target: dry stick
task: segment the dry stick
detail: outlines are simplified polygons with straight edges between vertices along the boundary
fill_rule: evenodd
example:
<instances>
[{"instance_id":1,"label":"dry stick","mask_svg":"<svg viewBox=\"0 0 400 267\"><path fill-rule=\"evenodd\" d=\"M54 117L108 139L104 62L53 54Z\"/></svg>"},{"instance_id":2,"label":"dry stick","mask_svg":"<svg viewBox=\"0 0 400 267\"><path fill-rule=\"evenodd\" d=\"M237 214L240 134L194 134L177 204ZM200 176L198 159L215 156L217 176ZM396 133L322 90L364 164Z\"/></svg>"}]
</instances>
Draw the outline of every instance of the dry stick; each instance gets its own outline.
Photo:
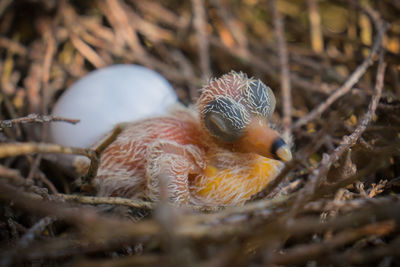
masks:
<instances>
[{"instance_id":1,"label":"dry stick","mask_svg":"<svg viewBox=\"0 0 400 267\"><path fill-rule=\"evenodd\" d=\"M11 157L23 155L31 153L54 153L78 155L82 155L87 157L91 160L91 164L87 176L90 177L95 177L99 163L99 157L95 150L89 149L80 148L72 147L67 147L55 144L39 143L27 142L29 143L5 144L0 144L0 158Z\"/></svg>"},{"instance_id":2,"label":"dry stick","mask_svg":"<svg viewBox=\"0 0 400 267\"><path fill-rule=\"evenodd\" d=\"M135 208L146 209L152 209L156 206L153 202L149 202L137 199L132 199L117 197L99 197L85 196L75 195L63 194L59 194L57 195L61 197L67 201L77 202L85 204L89 204L96 205L102 204L121 205Z\"/></svg>"},{"instance_id":3,"label":"dry stick","mask_svg":"<svg viewBox=\"0 0 400 267\"><path fill-rule=\"evenodd\" d=\"M37 198L44 199L48 199L50 198L46 189L38 187L39 186L34 185L32 181L28 180L23 177L22 176L18 170L12 169L7 168L1 165L0 166L0 176L2 179L6 179L8 183L19 188L22 188L27 192L35 194Z\"/></svg>"},{"instance_id":4,"label":"dry stick","mask_svg":"<svg viewBox=\"0 0 400 267\"><path fill-rule=\"evenodd\" d=\"M343 263L346 262L348 266L350 263L357 264L364 264L368 265L375 260L380 259L387 257L391 259L400 257L400 249L399 251L400 243L400 239L399 235L396 239L387 245L379 246L363 250L359 249L351 249L344 252L340 255L338 255L331 257L332 261L333 262ZM387 265L378 265L381 266L389 266Z\"/></svg>"},{"instance_id":5,"label":"dry stick","mask_svg":"<svg viewBox=\"0 0 400 267\"><path fill-rule=\"evenodd\" d=\"M378 49L380 48L383 37L390 24L384 23L381 27L377 29L378 31L372 48L370 54L366 60L359 66L356 69L350 76L343 85L327 98L325 102L322 103L317 107L310 112L305 116L296 121L292 128L298 128L321 115L333 103L339 98L344 95L348 93L366 71L368 67L372 65L374 58L377 53Z\"/></svg>"},{"instance_id":6,"label":"dry stick","mask_svg":"<svg viewBox=\"0 0 400 267\"><path fill-rule=\"evenodd\" d=\"M18 242L18 245L23 247L27 247L35 238L38 234L42 233L45 229L55 221L55 219L51 217L48 216L41 219L30 228L21 238Z\"/></svg>"},{"instance_id":7,"label":"dry stick","mask_svg":"<svg viewBox=\"0 0 400 267\"><path fill-rule=\"evenodd\" d=\"M59 145L53 144L42 143L26 142L28 143L0 144L0 158L11 157L23 155L31 153L51 153L72 154L76 154L86 156L90 158L93 151L90 149L79 148L73 147L67 147Z\"/></svg>"},{"instance_id":8,"label":"dry stick","mask_svg":"<svg viewBox=\"0 0 400 267\"><path fill-rule=\"evenodd\" d=\"M261 244L270 244L275 241L285 240L289 237L302 237L312 234L324 233L328 230L333 231L337 231L356 226L354 225L361 226L371 223L371 218L373 218L374 222L394 220L396 225L400 220L400 214L396 211L400 206L400 202L396 201L388 205L387 203L375 205L370 205L345 215L341 215L323 222L318 216L310 217L294 218L291 224L286 223L287 219L286 213L288 209L284 209L280 216L274 216L274 218L268 218L267 221L261 220L256 224L245 226L253 232L248 232L246 236L242 239L242 243L248 243L259 244L259 252L265 252L265 247ZM240 256L245 256L243 249L237 252L243 254ZM239 230L236 236L239 236Z\"/></svg>"},{"instance_id":9,"label":"dry stick","mask_svg":"<svg viewBox=\"0 0 400 267\"><path fill-rule=\"evenodd\" d=\"M91 159L91 163L88 170L86 175L82 177L82 185L92 185L92 180L96 177L98 168L99 168L100 162L100 158L101 154L118 136L123 130L125 128L126 124L125 123L121 123L114 127L114 128L112 132L102 140L101 140L99 144L98 144L91 150L94 156L94 160Z\"/></svg>"},{"instance_id":10,"label":"dry stick","mask_svg":"<svg viewBox=\"0 0 400 267\"><path fill-rule=\"evenodd\" d=\"M48 103L49 99L49 92L48 86L49 88L50 73L51 67L55 52L57 44L55 38L54 39L54 34L51 26L50 25L50 29L45 33L44 40L47 44L47 46L44 57L43 61L42 74L42 80L41 78L42 86L42 90L41 113L43 114L47 114Z\"/></svg>"},{"instance_id":11,"label":"dry stick","mask_svg":"<svg viewBox=\"0 0 400 267\"><path fill-rule=\"evenodd\" d=\"M307 0L308 12L310 24L311 39L311 43L313 50L317 53L322 53L324 49L323 37L321 27L321 17L319 13L318 7L317 0Z\"/></svg>"},{"instance_id":12,"label":"dry stick","mask_svg":"<svg viewBox=\"0 0 400 267\"><path fill-rule=\"evenodd\" d=\"M75 33L71 33L70 36L71 42L73 46L77 49L80 54L84 57L96 68L101 68L106 66L106 64L104 60L99 56L97 52L79 38Z\"/></svg>"},{"instance_id":13,"label":"dry stick","mask_svg":"<svg viewBox=\"0 0 400 267\"><path fill-rule=\"evenodd\" d=\"M339 159L343 154L346 151L355 144L365 130L375 113L382 91L383 87L384 73L386 65L383 60L383 49L380 55L376 80L375 91L368 108L368 110L353 133L349 136L345 136L342 138L341 145L336 148L330 155L324 154L319 167L312 172L309 177L309 181L303 189L299 193L298 197L291 210L291 214L294 216L304 204L308 200L312 197L318 187L325 179L331 165Z\"/></svg>"},{"instance_id":14,"label":"dry stick","mask_svg":"<svg viewBox=\"0 0 400 267\"><path fill-rule=\"evenodd\" d=\"M140 43L140 41L136 33L136 29L129 23L129 19L127 14L123 6L122 8L120 1L106 0L104 4L99 3L100 7L111 24L118 36L122 38L135 54L143 56L147 55L145 50Z\"/></svg>"},{"instance_id":15,"label":"dry stick","mask_svg":"<svg viewBox=\"0 0 400 267\"><path fill-rule=\"evenodd\" d=\"M11 53L16 54L22 57L25 57L28 53L28 49L23 45L18 42L15 41L10 39L3 36L1 36L0 39L0 47L3 47L8 49Z\"/></svg>"},{"instance_id":16,"label":"dry stick","mask_svg":"<svg viewBox=\"0 0 400 267\"><path fill-rule=\"evenodd\" d=\"M273 80L279 81L279 78L274 66L259 56L257 56L251 51L250 51L245 47L237 48L224 45L220 40L214 37L210 37L210 43L215 46L225 51L229 54L233 56L238 58L243 61L248 65L258 69L268 74ZM296 86L304 89L326 94L327 89L321 89L321 85L313 83L305 79L294 73L290 73L290 79Z\"/></svg>"},{"instance_id":17,"label":"dry stick","mask_svg":"<svg viewBox=\"0 0 400 267\"><path fill-rule=\"evenodd\" d=\"M193 76L189 77L185 75L182 75L181 71L159 60L147 53L145 49L141 45L139 41L137 42L133 39L137 39L135 34L130 37L123 38L130 40L130 50L123 47L119 47L119 49L115 49L111 46L110 49L112 53L118 56L122 56L132 61L134 61L148 67L159 70L165 77L176 82L187 83L191 84L197 87L201 86L203 83L201 80ZM103 12L109 21L116 33L117 37L121 35L126 35L130 36L130 34L124 34L126 28L124 25L120 26L122 22L121 23L119 16L117 19L115 16L120 15L126 16L124 9L118 8L112 12L110 10L103 2L99 2L99 7ZM144 34L148 37L152 35L151 30L143 28L140 32ZM130 23L128 28L135 32L134 28ZM114 4L113 1L109 3ZM113 13L117 12L117 14Z\"/></svg>"},{"instance_id":18,"label":"dry stick","mask_svg":"<svg viewBox=\"0 0 400 267\"><path fill-rule=\"evenodd\" d=\"M131 1L137 6L141 13L146 15L146 17L150 16L156 19L160 24L172 26L176 27L175 31L176 30L182 30L188 26L182 13L175 13L173 9L169 9L161 4L155 1Z\"/></svg>"},{"instance_id":19,"label":"dry stick","mask_svg":"<svg viewBox=\"0 0 400 267\"><path fill-rule=\"evenodd\" d=\"M3 128L11 127L16 124L19 123L45 123L57 121L61 121L69 123L74 124L78 123L81 120L77 119L71 119L57 116L47 115L30 114L25 117L15 118L17 119L6 120L0 121L0 129Z\"/></svg>"},{"instance_id":20,"label":"dry stick","mask_svg":"<svg viewBox=\"0 0 400 267\"><path fill-rule=\"evenodd\" d=\"M48 216L41 219L36 223L17 241L16 245L11 249L13 250L7 250L2 253L2 258L0 261L0 266L9 266L16 263L14 262L18 257L20 251L28 247L36 237L36 236L40 234L50 225L56 220L51 217Z\"/></svg>"},{"instance_id":21,"label":"dry stick","mask_svg":"<svg viewBox=\"0 0 400 267\"><path fill-rule=\"evenodd\" d=\"M191 0L194 19L193 23L196 30L196 34L198 46L198 54L200 62L200 66L202 74L202 78L203 82L207 82L211 76L210 62L209 47L209 42L207 32L207 22L206 13L203 0Z\"/></svg>"},{"instance_id":22,"label":"dry stick","mask_svg":"<svg viewBox=\"0 0 400 267\"><path fill-rule=\"evenodd\" d=\"M92 208L79 208L69 205L40 200L36 199L5 183L0 183L0 201L8 201L12 200L14 205L30 213L52 216L70 223L81 229L85 229L89 234L91 229L92 230L96 229L94 235L99 235L99 239L103 235L107 235L109 238L124 234L128 235L137 236L150 234L154 234L158 232L158 227L152 221L140 222L133 224L127 220L114 219L109 217L100 215ZM112 228L114 232L111 231Z\"/></svg>"},{"instance_id":23,"label":"dry stick","mask_svg":"<svg viewBox=\"0 0 400 267\"><path fill-rule=\"evenodd\" d=\"M287 138L291 137L291 128L292 120L291 116L292 104L291 90L290 75L289 66L288 51L286 41L284 35L284 29L283 20L281 15L277 8L276 4L276 0L271 0L269 1L272 11L272 17L273 17L276 42L278 50L279 57L279 61L281 72L281 88L282 92L283 114L283 136Z\"/></svg>"},{"instance_id":24,"label":"dry stick","mask_svg":"<svg viewBox=\"0 0 400 267\"><path fill-rule=\"evenodd\" d=\"M58 191L54 185L46 176L42 171L39 171L37 175L38 175L39 179L48 187L53 194L58 194Z\"/></svg>"},{"instance_id":25,"label":"dry stick","mask_svg":"<svg viewBox=\"0 0 400 267\"><path fill-rule=\"evenodd\" d=\"M395 222L391 220L378 223L370 224L357 229L345 230L342 232L336 234L332 239L319 243L315 243L300 245L298 245L286 251L282 254L281 252L272 254L268 259L269 264L285 265L290 264L297 264L304 263L313 259L317 259L332 251L332 250L346 245L366 236L372 235L377 236L385 236L392 232L395 228Z\"/></svg>"},{"instance_id":26,"label":"dry stick","mask_svg":"<svg viewBox=\"0 0 400 267\"><path fill-rule=\"evenodd\" d=\"M130 241L134 237L151 235L155 236L159 234L160 229L154 221L149 220L132 224L124 220L117 220L96 214L91 209L83 208L79 209L68 206L42 201L35 200L30 197L24 195L16 189L5 184L0 183L0 199L4 201L12 200L15 206L35 214L43 214L55 216L68 222L72 223L81 229L84 229L86 236L92 236L94 245L99 238L105 246L115 244L115 240L122 240L123 237ZM357 211L349 216L344 216L333 219L326 222L321 222L319 218L312 219L308 218L295 220L298 223L293 226L289 227L277 220L271 223L260 222L258 226L259 231L255 231L250 227L222 225L217 226L213 224L207 225L187 224L182 220L177 228L177 235L187 238L210 240L226 238L244 234L261 237L272 231L273 235L282 237L288 234L295 236L300 236L311 233L318 232L322 232L328 229L343 229L355 224L362 225L370 222L371 214L374 214L377 221L393 219L399 222L400 218L396 211L399 207L399 203L394 203L391 206L386 204L375 206Z\"/></svg>"},{"instance_id":27,"label":"dry stick","mask_svg":"<svg viewBox=\"0 0 400 267\"><path fill-rule=\"evenodd\" d=\"M224 24L224 25L231 35L239 48L240 49L249 47L248 46L248 36L243 32L241 27L240 26L241 22L239 19L235 18L233 14L231 12L231 6L228 5L225 1L217 0L212 0L211 2L215 7L217 10L218 15L220 16Z\"/></svg>"}]
</instances>

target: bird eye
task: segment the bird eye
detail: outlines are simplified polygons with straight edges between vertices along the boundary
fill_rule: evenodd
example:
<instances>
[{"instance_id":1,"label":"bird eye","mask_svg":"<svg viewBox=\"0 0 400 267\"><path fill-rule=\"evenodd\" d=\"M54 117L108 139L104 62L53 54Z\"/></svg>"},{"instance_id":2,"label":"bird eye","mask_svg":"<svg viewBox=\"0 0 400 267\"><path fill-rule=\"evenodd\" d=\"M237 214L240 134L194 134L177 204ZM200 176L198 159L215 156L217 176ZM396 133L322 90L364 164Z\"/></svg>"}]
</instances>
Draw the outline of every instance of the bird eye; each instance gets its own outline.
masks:
<instances>
[{"instance_id":1,"label":"bird eye","mask_svg":"<svg viewBox=\"0 0 400 267\"><path fill-rule=\"evenodd\" d=\"M220 97L210 102L205 108L204 111L204 122L206 127L210 132L214 136L218 138L224 142L233 142L240 138L243 132L243 130L248 122L248 116L243 106L233 100L226 97Z\"/></svg>"},{"instance_id":2,"label":"bird eye","mask_svg":"<svg viewBox=\"0 0 400 267\"><path fill-rule=\"evenodd\" d=\"M252 108L255 112L260 113L267 117L271 116L275 109L276 100L272 90L267 86L259 80L251 82L246 92L249 103Z\"/></svg>"}]
</instances>

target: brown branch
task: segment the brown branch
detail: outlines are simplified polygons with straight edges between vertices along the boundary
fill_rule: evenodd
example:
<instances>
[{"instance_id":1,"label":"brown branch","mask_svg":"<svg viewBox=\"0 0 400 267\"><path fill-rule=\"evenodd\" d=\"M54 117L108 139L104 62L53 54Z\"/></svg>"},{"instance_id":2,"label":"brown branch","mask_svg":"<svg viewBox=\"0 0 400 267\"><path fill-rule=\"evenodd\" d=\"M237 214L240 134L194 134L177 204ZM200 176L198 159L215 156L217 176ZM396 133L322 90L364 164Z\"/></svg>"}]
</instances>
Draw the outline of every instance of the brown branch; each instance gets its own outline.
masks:
<instances>
[{"instance_id":1,"label":"brown branch","mask_svg":"<svg viewBox=\"0 0 400 267\"><path fill-rule=\"evenodd\" d=\"M274 29L276 41L277 48L279 56L279 61L281 76L281 86L282 96L283 118L282 122L283 124L283 134L286 139L291 136L291 127L292 121L291 114L292 106L291 87L289 65L289 60L287 46L286 41L284 35L284 28L282 16L278 10L276 4L276 0L271 0L269 1L272 11L272 15L274 23Z\"/></svg>"},{"instance_id":2,"label":"brown branch","mask_svg":"<svg viewBox=\"0 0 400 267\"><path fill-rule=\"evenodd\" d=\"M30 228L19 240L17 246L26 247L35 239L37 235L41 234L45 229L55 221L55 219L47 216L41 219Z\"/></svg>"},{"instance_id":3,"label":"brown branch","mask_svg":"<svg viewBox=\"0 0 400 267\"><path fill-rule=\"evenodd\" d=\"M107 0L103 3L98 3L100 7L115 30L117 37L121 39L121 41L125 42L135 54L139 54L139 56L145 56L146 52L140 43L139 39L137 35L136 30L130 22L129 24L129 19L127 14L125 10L127 8L124 6L122 6L120 1Z\"/></svg>"},{"instance_id":4,"label":"brown branch","mask_svg":"<svg viewBox=\"0 0 400 267\"><path fill-rule=\"evenodd\" d=\"M39 170L37 174L38 178L39 176L40 181L41 181L49 188L50 192L54 193L52 194L57 194L58 192L58 191L54 185L46 176L43 172Z\"/></svg>"},{"instance_id":5,"label":"brown branch","mask_svg":"<svg viewBox=\"0 0 400 267\"><path fill-rule=\"evenodd\" d=\"M194 27L195 27L198 46L198 55L200 63L200 67L202 74L202 78L203 82L207 82L211 77L210 59L209 50L209 44L207 32L207 21L206 12L203 0L191 0L194 19Z\"/></svg>"},{"instance_id":6,"label":"brown branch","mask_svg":"<svg viewBox=\"0 0 400 267\"><path fill-rule=\"evenodd\" d=\"M71 41L73 45L83 57L84 57L96 68L101 68L106 66L105 62L97 52L78 37L75 33L71 33L70 36Z\"/></svg>"},{"instance_id":7,"label":"brown branch","mask_svg":"<svg viewBox=\"0 0 400 267\"><path fill-rule=\"evenodd\" d=\"M375 113L383 88L384 75L386 64L383 60L383 49L381 54L380 54L376 80L375 91L368 108L368 110L353 133L349 136L345 136L342 138L341 145L336 148L330 155L324 154L319 166L319 167L310 174L308 182L304 188L300 191L297 199L292 208L292 215L298 212L300 207L313 196L316 190L325 180L331 165L339 159L343 154L346 151L355 144L370 122Z\"/></svg>"},{"instance_id":8,"label":"brown branch","mask_svg":"<svg viewBox=\"0 0 400 267\"><path fill-rule=\"evenodd\" d=\"M7 38L3 36L1 36L0 39L0 47L6 48L11 52L23 57L27 55L28 53L28 52L27 48L23 45L13 40ZM1 10L0 12L1 14Z\"/></svg>"},{"instance_id":9,"label":"brown branch","mask_svg":"<svg viewBox=\"0 0 400 267\"><path fill-rule=\"evenodd\" d=\"M48 194L47 189L41 188L37 186L35 186L31 180L28 180L21 176L20 172L16 170L7 168L1 165L0 166L0 176L2 179L6 179L8 183L19 188L23 188L26 191L32 193L37 197L35 198L45 199L49 199L49 195Z\"/></svg>"},{"instance_id":10,"label":"brown branch","mask_svg":"<svg viewBox=\"0 0 400 267\"><path fill-rule=\"evenodd\" d=\"M307 0L308 12L310 24L310 29L311 43L313 50L317 53L322 53L324 49L324 45L322 32L321 27L321 17L318 9L318 5L317 0Z\"/></svg>"},{"instance_id":11,"label":"brown branch","mask_svg":"<svg viewBox=\"0 0 400 267\"><path fill-rule=\"evenodd\" d=\"M391 258L400 256L400 252L399 248L400 244L400 238L398 237L393 241L387 245L377 247L364 250L354 249L349 250L344 252L340 255L332 255L331 259L336 261L334 262L344 262L356 264L369 264L377 259ZM382 263L381 266L385 266Z\"/></svg>"},{"instance_id":12,"label":"brown branch","mask_svg":"<svg viewBox=\"0 0 400 267\"><path fill-rule=\"evenodd\" d=\"M387 235L395 230L395 222L391 220L378 223L370 224L357 229L349 229L336 234L332 239L329 239L321 243L298 245L286 251L272 254L268 259L268 265L272 264L283 265L304 263L313 259L317 259L324 256L327 253L332 253L334 249L344 246L361 238L368 235L383 236Z\"/></svg>"},{"instance_id":13,"label":"brown branch","mask_svg":"<svg viewBox=\"0 0 400 267\"><path fill-rule=\"evenodd\" d=\"M307 123L313 120L319 116L326 110L338 99L349 92L352 88L359 80L366 71L368 67L372 65L375 57L382 43L383 37L389 26L390 25L385 23L381 27L377 29L377 34L373 46L369 55L362 64L357 67L355 71L351 74L344 84L332 94L322 103L317 107L315 108L305 116L296 121L293 127L298 128Z\"/></svg>"},{"instance_id":14,"label":"brown branch","mask_svg":"<svg viewBox=\"0 0 400 267\"><path fill-rule=\"evenodd\" d=\"M240 47L239 49L235 47L230 47L225 45L218 39L214 37L210 37L210 43L214 46L223 50L227 53L242 60L246 64L252 67L262 71L268 74L274 80L279 82L280 78L276 70L274 65L249 50L245 47ZM325 88L328 86L323 86L310 81L302 77L295 73L290 73L290 79L294 85L308 91L321 92L326 93L332 90L329 88Z\"/></svg>"},{"instance_id":15,"label":"brown branch","mask_svg":"<svg viewBox=\"0 0 400 267\"><path fill-rule=\"evenodd\" d=\"M125 123L121 123L114 127L113 131L102 140L100 140L98 144L92 149L94 157L90 164L89 168L86 174L82 178L82 186L88 185L92 186L92 180L96 177L98 168L99 168L100 162L100 158L101 154L118 136L123 130L125 128L126 124Z\"/></svg>"},{"instance_id":16,"label":"brown branch","mask_svg":"<svg viewBox=\"0 0 400 267\"><path fill-rule=\"evenodd\" d=\"M98 155L95 150L89 149L80 148L72 147L67 147L59 145L54 144L40 143L35 143L31 142L31 143L2 144L0 144L0 158L13 157L27 154L32 153L56 153L61 154L82 155L87 157L91 160L91 164L87 176L90 177L96 177L97 167L100 160Z\"/></svg>"},{"instance_id":17,"label":"brown branch","mask_svg":"<svg viewBox=\"0 0 400 267\"><path fill-rule=\"evenodd\" d=\"M155 205L153 202L149 202L137 199L132 199L117 197L99 197L85 196L77 195L63 194L59 194L57 195L61 197L67 201L74 202L79 202L77 203L96 205L102 204L121 205L130 207L134 208L147 209L151 210L154 209Z\"/></svg>"},{"instance_id":18,"label":"brown branch","mask_svg":"<svg viewBox=\"0 0 400 267\"><path fill-rule=\"evenodd\" d=\"M36 223L17 241L15 245L12 249L6 250L1 253L2 255L0 262L1 266L9 266L16 263L15 262L18 258L21 251L29 246L33 242L35 238L39 235L50 225L56 220L48 216L41 219Z\"/></svg>"},{"instance_id":19,"label":"brown branch","mask_svg":"<svg viewBox=\"0 0 400 267\"><path fill-rule=\"evenodd\" d=\"M6 120L0 121L0 130L3 128L9 128L16 124L21 123L47 123L56 121L60 121L69 123L74 124L78 123L81 120L77 119L71 119L57 116L49 115L30 114L27 116L9 120Z\"/></svg>"},{"instance_id":20,"label":"brown branch","mask_svg":"<svg viewBox=\"0 0 400 267\"><path fill-rule=\"evenodd\" d=\"M54 37L54 33L52 27L50 27L46 32L44 36L44 41L47 45L46 50L44 56L42 70L42 77L41 81L42 83L42 87L41 94L42 92L41 113L43 114L47 114L47 112L49 101L49 86L50 74L51 68L56 50L57 43ZM45 131L43 131L42 134L45 134Z\"/></svg>"}]
</instances>

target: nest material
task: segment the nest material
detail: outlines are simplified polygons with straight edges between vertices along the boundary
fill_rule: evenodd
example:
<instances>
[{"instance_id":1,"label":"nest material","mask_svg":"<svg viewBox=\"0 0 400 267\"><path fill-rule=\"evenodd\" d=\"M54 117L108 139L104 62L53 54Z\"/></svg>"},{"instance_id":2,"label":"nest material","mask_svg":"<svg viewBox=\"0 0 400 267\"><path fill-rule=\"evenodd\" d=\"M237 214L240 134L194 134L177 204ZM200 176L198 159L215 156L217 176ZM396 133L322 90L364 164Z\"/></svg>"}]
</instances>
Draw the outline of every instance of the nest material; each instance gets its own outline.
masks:
<instances>
[{"instance_id":1,"label":"nest material","mask_svg":"<svg viewBox=\"0 0 400 267\"><path fill-rule=\"evenodd\" d=\"M1 266L42 264L47 265L73 264L80 266L180 265L199 264L219 266L234 265L371 265L392 266L400 264L400 199L400 145L399 22L397 18L400 6L396 1L273 1L226 1L216 0L168 1L161 3L154 1L14 1L0 0L0 70L1 76L0 111L0 214ZM173 84L181 100L189 104L198 97L201 86L212 76L219 76L234 69L260 78L273 88L277 97L276 121L281 121L285 135L292 136L295 143L294 160L287 165L280 176L243 207L178 207L164 203L158 204L129 199L93 197L89 184L96 172L99 154L112 137L94 151L40 143L46 139L45 125L57 120L75 123L71 118L58 118L47 115L63 89L91 70L115 63L130 63L141 64L159 71ZM78 187L71 163L59 154L84 155L91 159L91 168Z\"/></svg>"}]
</instances>

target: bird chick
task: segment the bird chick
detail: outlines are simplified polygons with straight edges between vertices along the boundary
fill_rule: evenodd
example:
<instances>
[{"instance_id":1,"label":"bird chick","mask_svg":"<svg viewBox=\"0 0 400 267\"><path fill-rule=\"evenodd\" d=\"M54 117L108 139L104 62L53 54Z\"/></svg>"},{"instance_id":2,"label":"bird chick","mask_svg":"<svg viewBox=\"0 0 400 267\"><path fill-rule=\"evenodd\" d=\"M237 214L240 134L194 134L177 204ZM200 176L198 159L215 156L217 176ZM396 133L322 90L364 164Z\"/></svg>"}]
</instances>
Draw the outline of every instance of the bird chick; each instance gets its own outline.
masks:
<instances>
[{"instance_id":1,"label":"bird chick","mask_svg":"<svg viewBox=\"0 0 400 267\"><path fill-rule=\"evenodd\" d=\"M184 108L177 109L168 116L153 118L130 123L112 144L102 153L100 166L95 180L99 196L113 196L132 197L158 201L164 187L169 200L180 204L213 205L236 205L241 204L260 191L278 175L283 166L283 162L290 161L292 157L290 149L278 132L270 127L269 120L275 108L275 98L272 90L259 80L247 77L244 73L232 72L210 82L203 88L195 110Z\"/></svg>"}]
</instances>

